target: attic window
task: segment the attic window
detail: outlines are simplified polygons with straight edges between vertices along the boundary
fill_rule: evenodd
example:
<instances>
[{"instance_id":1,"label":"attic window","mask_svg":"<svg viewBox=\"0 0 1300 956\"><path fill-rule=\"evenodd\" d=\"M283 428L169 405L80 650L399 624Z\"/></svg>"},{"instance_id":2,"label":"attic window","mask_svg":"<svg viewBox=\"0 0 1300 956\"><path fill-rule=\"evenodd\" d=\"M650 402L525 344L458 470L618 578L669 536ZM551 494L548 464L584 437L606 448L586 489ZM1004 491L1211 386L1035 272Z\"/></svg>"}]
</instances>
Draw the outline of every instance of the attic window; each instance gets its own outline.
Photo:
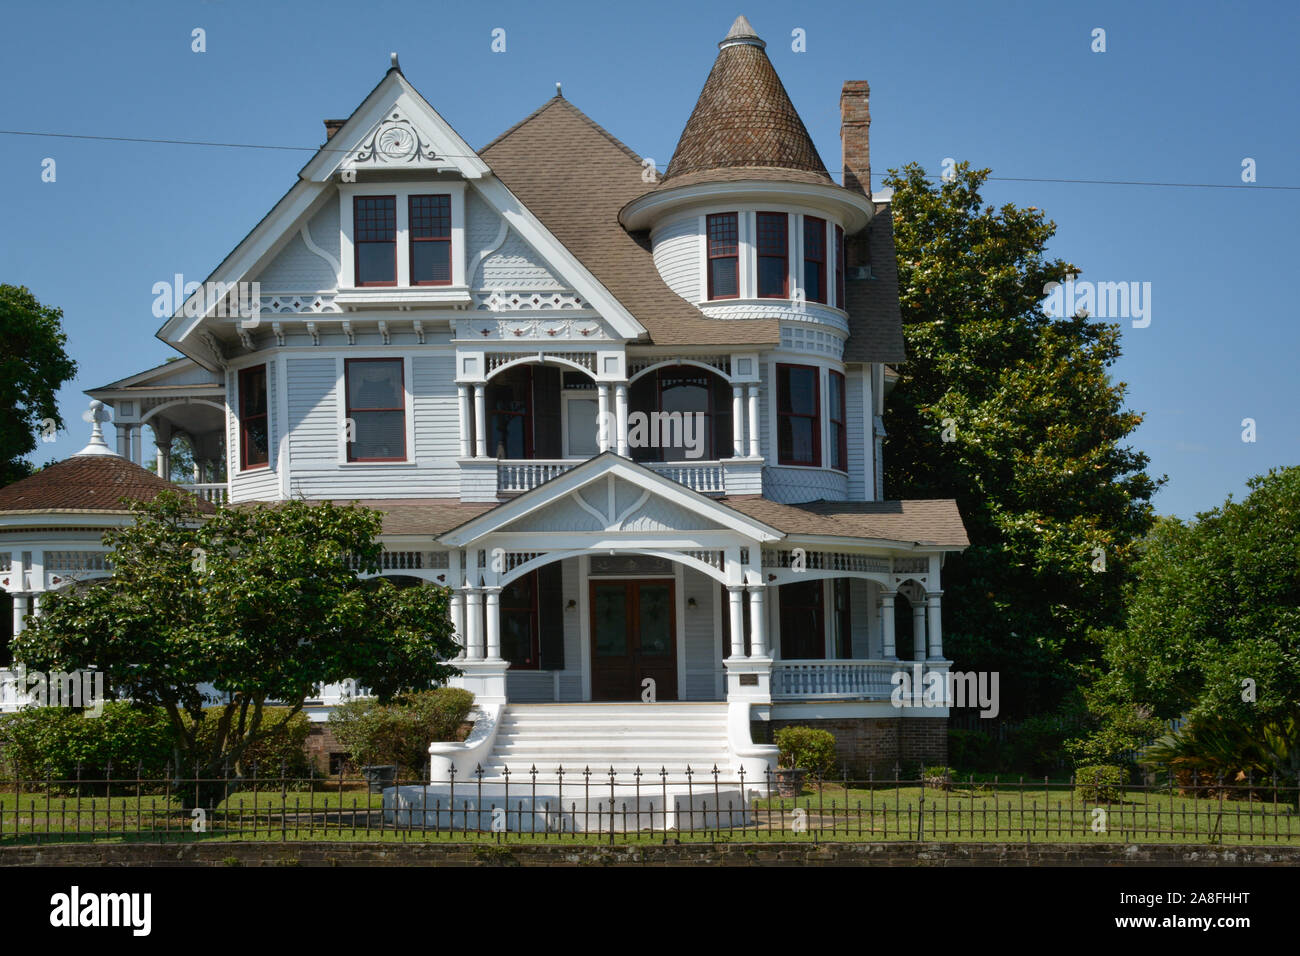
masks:
<instances>
[{"instance_id":1,"label":"attic window","mask_svg":"<svg viewBox=\"0 0 1300 956\"><path fill-rule=\"evenodd\" d=\"M396 258L397 236L396 196L359 196L354 198L355 277L357 286L395 286L397 279L397 267Z\"/></svg>"},{"instance_id":2,"label":"attic window","mask_svg":"<svg viewBox=\"0 0 1300 956\"><path fill-rule=\"evenodd\" d=\"M708 246L708 299L738 298L738 216L735 212L708 215L707 220Z\"/></svg>"},{"instance_id":3,"label":"attic window","mask_svg":"<svg viewBox=\"0 0 1300 956\"><path fill-rule=\"evenodd\" d=\"M410 276L412 285L450 285L452 280L451 261L451 196L444 195L414 195L409 197L410 247Z\"/></svg>"}]
</instances>

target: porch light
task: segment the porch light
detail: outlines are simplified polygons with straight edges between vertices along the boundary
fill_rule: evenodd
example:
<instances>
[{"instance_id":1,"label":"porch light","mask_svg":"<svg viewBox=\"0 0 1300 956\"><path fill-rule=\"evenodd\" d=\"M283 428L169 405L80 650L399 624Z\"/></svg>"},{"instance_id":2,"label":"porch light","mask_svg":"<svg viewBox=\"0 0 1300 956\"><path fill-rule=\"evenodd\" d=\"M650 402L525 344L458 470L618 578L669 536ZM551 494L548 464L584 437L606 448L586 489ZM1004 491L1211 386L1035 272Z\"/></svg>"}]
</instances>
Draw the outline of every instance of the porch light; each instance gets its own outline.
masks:
<instances>
[{"instance_id":1,"label":"porch light","mask_svg":"<svg viewBox=\"0 0 1300 956\"><path fill-rule=\"evenodd\" d=\"M697 608L697 601L695 597L690 597L687 601L687 607L693 609Z\"/></svg>"}]
</instances>

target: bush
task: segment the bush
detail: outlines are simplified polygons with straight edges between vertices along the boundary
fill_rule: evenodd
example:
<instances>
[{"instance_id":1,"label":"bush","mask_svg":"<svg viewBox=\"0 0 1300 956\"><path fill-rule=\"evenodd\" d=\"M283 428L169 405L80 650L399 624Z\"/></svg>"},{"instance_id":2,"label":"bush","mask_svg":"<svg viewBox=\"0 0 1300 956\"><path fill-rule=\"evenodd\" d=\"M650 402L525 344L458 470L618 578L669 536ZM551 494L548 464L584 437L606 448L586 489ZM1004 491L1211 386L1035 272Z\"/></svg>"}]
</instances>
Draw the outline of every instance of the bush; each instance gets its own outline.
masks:
<instances>
[{"instance_id":1,"label":"bush","mask_svg":"<svg viewBox=\"0 0 1300 956\"><path fill-rule=\"evenodd\" d=\"M1119 766L1103 765L1080 766L1075 773L1075 793L1082 800L1088 803L1117 801L1121 799L1126 777L1125 769Z\"/></svg>"},{"instance_id":2,"label":"bush","mask_svg":"<svg viewBox=\"0 0 1300 956\"><path fill-rule=\"evenodd\" d=\"M299 712L278 732L251 745L241 756L238 768L232 766L228 772L233 776L239 768L245 777L277 777L300 778L314 776L313 769L305 751L305 743L312 725L306 714ZM198 753L212 753L217 720L223 708L205 708L197 739ZM271 706L263 708L263 727L276 724L283 720L289 708ZM180 776L193 774L193 768L180 768Z\"/></svg>"},{"instance_id":3,"label":"bush","mask_svg":"<svg viewBox=\"0 0 1300 956\"><path fill-rule=\"evenodd\" d=\"M949 756L954 766L963 770L980 772L996 770L998 753L996 744L992 737L984 731L972 730L951 729L948 733Z\"/></svg>"},{"instance_id":4,"label":"bush","mask_svg":"<svg viewBox=\"0 0 1300 956\"><path fill-rule=\"evenodd\" d=\"M172 754L172 733L165 712L160 708L105 701L100 717L85 717L82 711L64 708L30 707L0 718L0 749L8 775L26 780L53 779L104 779L110 772L114 778L162 778Z\"/></svg>"},{"instance_id":5,"label":"bush","mask_svg":"<svg viewBox=\"0 0 1300 956\"><path fill-rule=\"evenodd\" d=\"M781 767L805 769L813 778L824 778L834 772L837 762L836 741L830 732L805 726L790 726L778 730L775 735L775 741L779 749L779 763Z\"/></svg>"},{"instance_id":6,"label":"bush","mask_svg":"<svg viewBox=\"0 0 1300 956\"><path fill-rule=\"evenodd\" d=\"M409 771L419 771L427 768L429 743L461 739L461 729L473 706L473 694L459 688L439 688L408 694L386 705L373 698L354 699L339 706L329 717L329 724L337 740L347 749L354 764L358 766L377 765L396 765Z\"/></svg>"},{"instance_id":7,"label":"bush","mask_svg":"<svg viewBox=\"0 0 1300 956\"><path fill-rule=\"evenodd\" d=\"M923 768L921 774L924 786L935 789L946 790L951 790L954 773L951 767L945 766L932 766Z\"/></svg>"}]
</instances>

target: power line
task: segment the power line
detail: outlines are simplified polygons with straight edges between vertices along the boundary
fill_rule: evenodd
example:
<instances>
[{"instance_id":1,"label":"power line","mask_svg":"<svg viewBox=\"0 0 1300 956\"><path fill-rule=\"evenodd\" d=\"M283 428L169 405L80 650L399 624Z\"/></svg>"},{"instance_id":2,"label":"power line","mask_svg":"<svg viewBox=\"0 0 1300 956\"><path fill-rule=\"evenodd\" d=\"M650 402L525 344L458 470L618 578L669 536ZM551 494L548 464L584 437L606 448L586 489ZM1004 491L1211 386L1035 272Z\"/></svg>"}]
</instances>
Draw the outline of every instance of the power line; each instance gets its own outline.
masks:
<instances>
[{"instance_id":1,"label":"power line","mask_svg":"<svg viewBox=\"0 0 1300 956\"><path fill-rule=\"evenodd\" d=\"M59 138L76 140L175 145L281 151L350 153L354 147L340 148L330 147L326 144L318 147L209 141L162 138L114 136L0 129L0 135ZM986 180L1001 182L1131 186L1146 187L1291 191L1300 191L1300 185L1291 185L1200 183L1139 180L1123 180L1041 177L990 176ZM476 154L461 154L439 153L445 158L482 159ZM884 173L872 173L872 180L883 180ZM925 175L928 181L940 180L943 176ZM843 173L842 169L830 169L827 173Z\"/></svg>"}]
</instances>

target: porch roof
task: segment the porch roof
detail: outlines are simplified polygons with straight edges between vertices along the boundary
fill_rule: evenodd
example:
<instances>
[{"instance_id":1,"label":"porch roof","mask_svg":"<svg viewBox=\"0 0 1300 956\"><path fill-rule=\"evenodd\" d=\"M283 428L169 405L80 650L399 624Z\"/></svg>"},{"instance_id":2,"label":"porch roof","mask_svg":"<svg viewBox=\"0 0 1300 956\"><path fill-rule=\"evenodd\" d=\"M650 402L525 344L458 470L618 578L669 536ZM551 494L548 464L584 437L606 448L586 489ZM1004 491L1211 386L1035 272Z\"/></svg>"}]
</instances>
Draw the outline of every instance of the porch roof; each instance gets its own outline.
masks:
<instances>
[{"instance_id":1,"label":"porch roof","mask_svg":"<svg viewBox=\"0 0 1300 956\"><path fill-rule=\"evenodd\" d=\"M753 496L731 496L718 499L719 503L772 526L789 535L821 536L899 542L943 548L966 548L970 543L955 501L948 499L931 499L861 502L819 500L795 505L781 503L757 495Z\"/></svg>"}]
</instances>

